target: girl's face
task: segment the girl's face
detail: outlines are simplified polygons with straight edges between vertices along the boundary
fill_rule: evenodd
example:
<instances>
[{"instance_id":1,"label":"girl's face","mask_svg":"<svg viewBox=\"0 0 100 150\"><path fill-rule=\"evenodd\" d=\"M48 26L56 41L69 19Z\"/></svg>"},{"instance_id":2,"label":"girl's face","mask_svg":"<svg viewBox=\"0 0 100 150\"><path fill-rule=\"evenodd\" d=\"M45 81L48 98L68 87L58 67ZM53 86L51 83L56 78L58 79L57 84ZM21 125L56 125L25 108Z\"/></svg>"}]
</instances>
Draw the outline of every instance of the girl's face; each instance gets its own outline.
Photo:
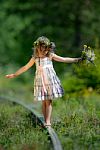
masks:
<instances>
[{"instance_id":1,"label":"girl's face","mask_svg":"<svg viewBox=\"0 0 100 150\"><path fill-rule=\"evenodd\" d=\"M45 44L42 44L38 46L37 49L39 55L43 55L44 56L48 53L49 49Z\"/></svg>"}]
</instances>

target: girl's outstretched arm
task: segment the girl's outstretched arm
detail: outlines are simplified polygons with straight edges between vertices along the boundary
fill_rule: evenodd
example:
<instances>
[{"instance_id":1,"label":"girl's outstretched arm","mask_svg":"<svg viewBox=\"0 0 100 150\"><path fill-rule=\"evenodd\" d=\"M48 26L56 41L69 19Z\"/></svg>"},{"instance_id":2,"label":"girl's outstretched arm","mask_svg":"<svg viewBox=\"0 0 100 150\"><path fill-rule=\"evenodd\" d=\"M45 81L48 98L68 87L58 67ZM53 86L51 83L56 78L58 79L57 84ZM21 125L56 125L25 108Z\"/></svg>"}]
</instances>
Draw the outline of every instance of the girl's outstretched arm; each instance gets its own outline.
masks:
<instances>
[{"instance_id":1,"label":"girl's outstretched arm","mask_svg":"<svg viewBox=\"0 0 100 150\"><path fill-rule=\"evenodd\" d=\"M9 74L4 77L8 78L12 78L16 77L26 71L32 66L33 66L33 65L35 62L34 58L32 57L26 65L22 67L13 74Z\"/></svg>"},{"instance_id":2,"label":"girl's outstretched arm","mask_svg":"<svg viewBox=\"0 0 100 150\"><path fill-rule=\"evenodd\" d=\"M53 60L60 62L72 63L81 61L83 59L80 58L76 58L64 57L59 56L55 54L53 54L52 57Z\"/></svg>"}]
</instances>

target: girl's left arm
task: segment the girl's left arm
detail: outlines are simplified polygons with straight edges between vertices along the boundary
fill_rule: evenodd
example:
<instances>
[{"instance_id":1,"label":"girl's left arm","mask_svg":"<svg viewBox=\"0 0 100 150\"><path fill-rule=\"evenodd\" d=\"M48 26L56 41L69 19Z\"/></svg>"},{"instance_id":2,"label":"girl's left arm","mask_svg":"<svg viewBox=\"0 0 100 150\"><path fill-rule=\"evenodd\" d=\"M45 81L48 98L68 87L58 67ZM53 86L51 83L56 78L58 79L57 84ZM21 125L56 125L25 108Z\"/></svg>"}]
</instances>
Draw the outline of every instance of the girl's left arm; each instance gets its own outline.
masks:
<instances>
[{"instance_id":1,"label":"girl's left arm","mask_svg":"<svg viewBox=\"0 0 100 150\"><path fill-rule=\"evenodd\" d=\"M59 62L71 63L78 62L82 60L81 58L76 58L64 57L59 56L55 54L53 54L52 59Z\"/></svg>"}]
</instances>

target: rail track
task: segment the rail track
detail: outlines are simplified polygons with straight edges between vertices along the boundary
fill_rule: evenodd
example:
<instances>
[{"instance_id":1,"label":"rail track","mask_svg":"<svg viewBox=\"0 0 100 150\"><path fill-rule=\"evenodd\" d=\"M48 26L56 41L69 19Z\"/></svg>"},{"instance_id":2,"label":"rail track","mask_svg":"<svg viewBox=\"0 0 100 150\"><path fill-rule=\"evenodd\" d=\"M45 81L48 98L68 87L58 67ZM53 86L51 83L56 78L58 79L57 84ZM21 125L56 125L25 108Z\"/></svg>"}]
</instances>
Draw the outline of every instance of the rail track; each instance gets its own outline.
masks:
<instances>
[{"instance_id":1,"label":"rail track","mask_svg":"<svg viewBox=\"0 0 100 150\"><path fill-rule=\"evenodd\" d=\"M62 146L58 137L56 133L52 127L47 128L47 126L46 128L44 124L44 120L43 116L36 111L35 110L33 105L26 104L22 101L17 99L12 98L12 97L1 95L0 98L0 100L7 101L9 101L15 104L21 105L23 107L31 112L32 118L34 122L35 120L35 123L41 126L43 126L43 128L47 130L47 133L52 144L53 149L56 150L63 150Z\"/></svg>"}]
</instances>

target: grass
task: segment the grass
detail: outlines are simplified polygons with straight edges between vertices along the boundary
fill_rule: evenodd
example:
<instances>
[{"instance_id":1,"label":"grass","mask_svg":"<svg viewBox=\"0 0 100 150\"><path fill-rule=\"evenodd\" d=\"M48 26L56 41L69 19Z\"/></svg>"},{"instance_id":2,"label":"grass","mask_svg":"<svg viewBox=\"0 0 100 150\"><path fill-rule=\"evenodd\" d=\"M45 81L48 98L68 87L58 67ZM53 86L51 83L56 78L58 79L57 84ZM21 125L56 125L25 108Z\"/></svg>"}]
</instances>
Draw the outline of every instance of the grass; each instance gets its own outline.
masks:
<instances>
[{"instance_id":1,"label":"grass","mask_svg":"<svg viewBox=\"0 0 100 150\"><path fill-rule=\"evenodd\" d=\"M47 150L50 146L50 141L48 141L48 137L46 133L46 129L45 131L40 127L38 125L34 126L28 111L21 106L17 105L15 105L8 103L0 103L0 146L6 150L34 150Z\"/></svg>"},{"instance_id":2,"label":"grass","mask_svg":"<svg viewBox=\"0 0 100 150\"><path fill-rule=\"evenodd\" d=\"M93 95L87 98L72 98L72 97L65 101L63 100L57 101L59 102L54 103L55 107L53 112L55 117L53 119L53 126L56 131L58 134L63 146L64 150L99 150L100 148L100 97L95 95L94 97Z\"/></svg>"}]
</instances>

